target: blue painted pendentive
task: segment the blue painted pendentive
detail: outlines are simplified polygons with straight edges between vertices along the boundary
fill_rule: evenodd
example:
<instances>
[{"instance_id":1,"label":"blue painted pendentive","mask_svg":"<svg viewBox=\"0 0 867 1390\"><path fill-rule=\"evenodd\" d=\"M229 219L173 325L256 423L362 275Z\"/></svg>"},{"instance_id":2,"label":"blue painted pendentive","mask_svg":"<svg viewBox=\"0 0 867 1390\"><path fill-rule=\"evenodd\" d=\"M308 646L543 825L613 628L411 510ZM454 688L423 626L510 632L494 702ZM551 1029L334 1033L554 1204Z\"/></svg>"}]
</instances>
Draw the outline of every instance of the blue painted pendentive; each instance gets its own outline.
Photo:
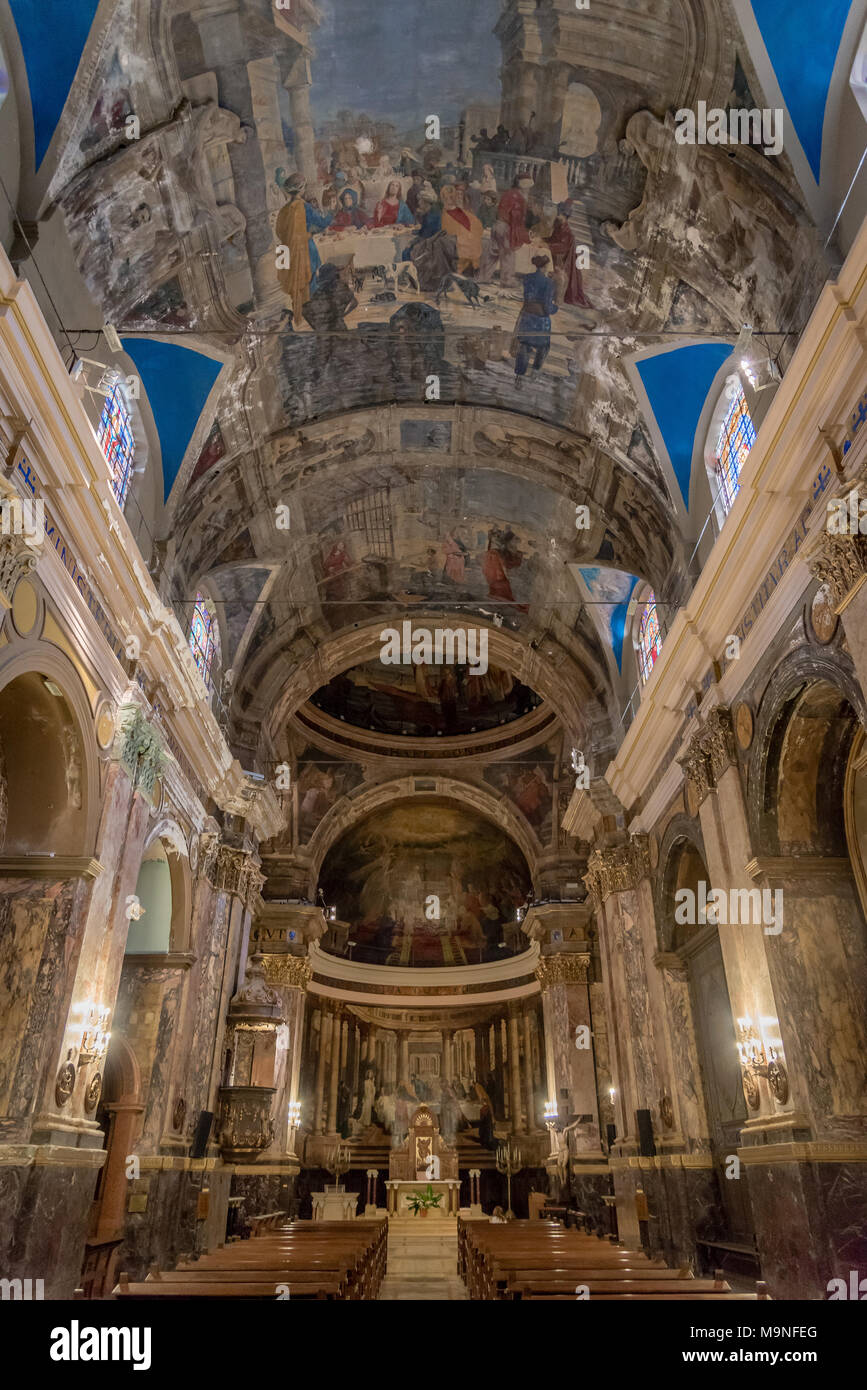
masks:
<instances>
[{"instance_id":1,"label":"blue painted pendentive","mask_svg":"<svg viewBox=\"0 0 867 1390\"><path fill-rule=\"evenodd\" d=\"M625 631L628 608L634 588L638 582L637 578L632 575L626 598L613 609L610 618L612 646L619 673L622 672L622 660Z\"/></svg>"},{"instance_id":2,"label":"blue painted pendentive","mask_svg":"<svg viewBox=\"0 0 867 1390\"><path fill-rule=\"evenodd\" d=\"M816 181L820 180L822 137L825 109L836 58L852 0L823 0L817 5L814 0L752 0L752 8L784 99Z\"/></svg>"},{"instance_id":3,"label":"blue painted pendentive","mask_svg":"<svg viewBox=\"0 0 867 1390\"><path fill-rule=\"evenodd\" d=\"M159 437L162 457L164 500L168 497L182 463L184 455L205 403L222 367L222 363L192 349L144 338L126 338L121 340L124 350L133 361L147 395Z\"/></svg>"},{"instance_id":4,"label":"blue painted pendentive","mask_svg":"<svg viewBox=\"0 0 867 1390\"><path fill-rule=\"evenodd\" d=\"M34 124L35 168L39 168L50 143L66 101L98 7L98 0L22 0L10 0L12 15L17 29L27 73Z\"/></svg>"},{"instance_id":5,"label":"blue painted pendentive","mask_svg":"<svg viewBox=\"0 0 867 1390\"><path fill-rule=\"evenodd\" d=\"M731 344L706 343L687 346L638 361L636 365L671 462L684 503L689 508L689 488L696 431L709 390L719 369L732 353Z\"/></svg>"}]
</instances>

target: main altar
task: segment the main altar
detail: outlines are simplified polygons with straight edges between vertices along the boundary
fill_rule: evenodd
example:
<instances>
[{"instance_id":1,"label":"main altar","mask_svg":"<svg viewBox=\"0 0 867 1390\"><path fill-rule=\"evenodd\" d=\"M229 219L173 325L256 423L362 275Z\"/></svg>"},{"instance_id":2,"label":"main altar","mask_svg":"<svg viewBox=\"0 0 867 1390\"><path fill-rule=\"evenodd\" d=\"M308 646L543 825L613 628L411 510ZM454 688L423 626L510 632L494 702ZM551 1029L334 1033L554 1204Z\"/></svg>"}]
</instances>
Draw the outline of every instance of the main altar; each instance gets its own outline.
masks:
<instances>
[{"instance_id":1,"label":"main altar","mask_svg":"<svg viewBox=\"0 0 867 1390\"><path fill-rule=\"evenodd\" d=\"M457 1217L461 1198L457 1149L444 1141L440 1133L436 1115L423 1104L413 1115L405 1142L391 1151L389 1162L389 1178L386 1183L388 1216L409 1215L409 1198L421 1187L431 1186L434 1194L441 1193L443 1198L438 1207L429 1209L432 1217Z\"/></svg>"}]
</instances>

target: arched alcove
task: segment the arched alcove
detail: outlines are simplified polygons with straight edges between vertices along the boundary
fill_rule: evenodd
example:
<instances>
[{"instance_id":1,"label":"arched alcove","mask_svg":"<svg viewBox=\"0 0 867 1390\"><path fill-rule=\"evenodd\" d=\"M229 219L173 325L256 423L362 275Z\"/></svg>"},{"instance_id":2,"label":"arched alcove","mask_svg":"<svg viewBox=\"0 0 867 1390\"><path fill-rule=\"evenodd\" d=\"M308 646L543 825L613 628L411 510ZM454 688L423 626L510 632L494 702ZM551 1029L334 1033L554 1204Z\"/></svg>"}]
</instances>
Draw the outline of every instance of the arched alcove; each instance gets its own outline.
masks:
<instances>
[{"instance_id":1,"label":"arched alcove","mask_svg":"<svg viewBox=\"0 0 867 1390\"><path fill-rule=\"evenodd\" d=\"M88 846L88 796L87 753L81 728L61 685L54 678L39 671L29 671L13 677L0 691L0 752L3 762L3 850L4 854L81 854Z\"/></svg>"}]
</instances>

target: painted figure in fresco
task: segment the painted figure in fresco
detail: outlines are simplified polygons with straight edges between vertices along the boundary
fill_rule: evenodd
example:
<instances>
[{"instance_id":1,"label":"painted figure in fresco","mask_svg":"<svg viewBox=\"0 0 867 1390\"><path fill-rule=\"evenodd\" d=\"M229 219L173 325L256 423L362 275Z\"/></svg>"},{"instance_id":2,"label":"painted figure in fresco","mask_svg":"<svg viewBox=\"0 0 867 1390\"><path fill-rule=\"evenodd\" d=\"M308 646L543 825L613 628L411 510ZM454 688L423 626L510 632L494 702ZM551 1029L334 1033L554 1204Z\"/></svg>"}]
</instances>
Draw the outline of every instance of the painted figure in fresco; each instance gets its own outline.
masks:
<instances>
[{"instance_id":1,"label":"painted figure in fresco","mask_svg":"<svg viewBox=\"0 0 867 1390\"><path fill-rule=\"evenodd\" d=\"M337 230L351 228L359 229L369 227L370 223L361 212L358 207L358 194L354 188L347 188L339 195L340 209L336 214L330 224L332 230Z\"/></svg>"},{"instance_id":2,"label":"painted figure in fresco","mask_svg":"<svg viewBox=\"0 0 867 1390\"><path fill-rule=\"evenodd\" d=\"M469 557L469 551L460 536L456 528L449 532L443 543L445 558L443 572L446 577L456 583L464 583L467 562Z\"/></svg>"},{"instance_id":3,"label":"painted figure in fresco","mask_svg":"<svg viewBox=\"0 0 867 1390\"><path fill-rule=\"evenodd\" d=\"M465 206L463 185L444 183L441 192L443 229L455 238L457 249L457 267L460 274L477 271L480 265L482 250L482 222Z\"/></svg>"},{"instance_id":4,"label":"painted figure in fresco","mask_svg":"<svg viewBox=\"0 0 867 1390\"><path fill-rule=\"evenodd\" d=\"M551 235L546 240L551 252L558 303L574 305L589 309L593 307L584 292L582 275L576 264L576 242L569 223L572 206L571 200L566 200L558 205Z\"/></svg>"},{"instance_id":5,"label":"painted figure in fresco","mask_svg":"<svg viewBox=\"0 0 867 1390\"><path fill-rule=\"evenodd\" d=\"M425 179L423 169L415 168L412 172L412 180L406 194L406 205L412 215L413 221L417 220L419 200L422 198Z\"/></svg>"},{"instance_id":6,"label":"painted figure in fresco","mask_svg":"<svg viewBox=\"0 0 867 1390\"><path fill-rule=\"evenodd\" d=\"M436 292L444 276L455 271L457 263L457 248L455 238L443 229L440 209L425 198L419 200L419 232L413 242L403 251L403 259L411 261L415 267L420 288L425 293Z\"/></svg>"},{"instance_id":7,"label":"painted figure in fresco","mask_svg":"<svg viewBox=\"0 0 867 1390\"><path fill-rule=\"evenodd\" d=\"M303 308L303 317L315 331L330 334L341 331L346 331L345 316L357 307L358 301L346 282L340 267L327 263L320 270L316 289ZM330 352L330 339L323 344L326 359Z\"/></svg>"},{"instance_id":8,"label":"painted figure in fresco","mask_svg":"<svg viewBox=\"0 0 867 1390\"><path fill-rule=\"evenodd\" d=\"M368 1072L365 1078L363 1086L363 1099L360 1119L362 1131L366 1129L371 1125L375 1096L375 1082L372 1073Z\"/></svg>"},{"instance_id":9,"label":"painted figure in fresco","mask_svg":"<svg viewBox=\"0 0 867 1390\"><path fill-rule=\"evenodd\" d=\"M401 181L396 179L388 183L382 199L376 204L373 221L373 227L381 227L397 225L413 226L415 220L409 207L401 198Z\"/></svg>"},{"instance_id":10,"label":"painted figure in fresco","mask_svg":"<svg viewBox=\"0 0 867 1390\"><path fill-rule=\"evenodd\" d=\"M352 561L346 547L346 542L342 539L338 539L332 546L323 563L323 567L326 580L325 588L327 600L336 601L345 600L349 595L349 583L346 572L352 568Z\"/></svg>"},{"instance_id":11,"label":"painted figure in fresco","mask_svg":"<svg viewBox=\"0 0 867 1390\"><path fill-rule=\"evenodd\" d=\"M305 184L303 180L287 179L281 167L276 172L275 180L288 200L277 216L275 230L278 244L286 246L289 251L289 267L277 271L278 283L292 301L294 321L300 322L304 305L311 295L321 260L312 234L329 226L331 219L305 198Z\"/></svg>"},{"instance_id":12,"label":"painted figure in fresco","mask_svg":"<svg viewBox=\"0 0 867 1390\"><path fill-rule=\"evenodd\" d=\"M533 185L533 180L527 176L518 176L514 181L513 187L503 194L498 206L497 219L491 230L491 239L482 267L480 278L485 282L491 282L495 266L499 261L501 286L505 287L515 285L515 251L530 242L530 238L526 223L528 210L527 196Z\"/></svg>"},{"instance_id":13,"label":"painted figure in fresco","mask_svg":"<svg viewBox=\"0 0 867 1390\"><path fill-rule=\"evenodd\" d=\"M483 572L488 585L488 598L514 602L514 595L508 576L508 571L520 566L524 555L517 548L515 534L509 529L505 530L495 527L488 532L488 546L482 565Z\"/></svg>"},{"instance_id":14,"label":"painted figure in fresco","mask_svg":"<svg viewBox=\"0 0 867 1390\"><path fill-rule=\"evenodd\" d=\"M515 368L516 381L520 381L527 371L531 353L534 353L533 371L540 370L550 350L551 316L559 310L555 302L555 287L553 278L543 270L550 263L547 256L540 255L532 257L532 263L536 268L532 273L522 275L524 302L517 323L515 337L517 345Z\"/></svg>"}]
</instances>

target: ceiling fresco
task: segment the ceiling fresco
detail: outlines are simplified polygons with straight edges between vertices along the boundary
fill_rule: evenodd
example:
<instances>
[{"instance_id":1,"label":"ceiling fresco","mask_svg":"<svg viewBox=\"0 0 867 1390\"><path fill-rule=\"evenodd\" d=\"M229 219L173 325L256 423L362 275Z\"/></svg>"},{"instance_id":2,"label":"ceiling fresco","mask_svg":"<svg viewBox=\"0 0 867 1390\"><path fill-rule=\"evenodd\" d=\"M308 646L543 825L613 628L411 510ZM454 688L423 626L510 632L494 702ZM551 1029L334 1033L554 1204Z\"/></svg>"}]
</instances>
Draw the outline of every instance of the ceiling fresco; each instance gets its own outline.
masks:
<instances>
[{"instance_id":1,"label":"ceiling fresco","mask_svg":"<svg viewBox=\"0 0 867 1390\"><path fill-rule=\"evenodd\" d=\"M262 775L285 757L295 777L279 854L296 854L299 884L325 818L352 817L353 798L390 776L409 741L443 741L444 767L519 819L537 884L565 879L544 857L561 853L562 758L581 747L600 774L617 744L637 674L629 639L633 597L652 587L664 619L674 613L698 575L697 546L711 506L700 435L712 393L746 324L777 374L784 371L830 265L792 159L748 142L735 148L677 142L675 112L701 100L724 111L769 102L729 0L597 0L584 12L571 1L413 0L198 3L126 0L90 37L73 79L68 69L86 37L74 29L64 61L46 62L44 31L22 24L46 206L58 220L98 317L121 335L123 370L139 375L153 426L154 507L144 518L152 573L183 625L199 592L215 610L221 645L214 669L222 724L241 765ZM488 632L493 656L485 674L379 662L380 632L405 620L453 623L457 617ZM369 922L358 902L346 908L372 948L399 956L412 936L410 906L381 901ZM803 146L816 163L820 98L801 101ZM454 900L448 936L455 956L479 940ZM369 735L341 759L330 720ZM540 700L554 725L527 737L525 721ZM776 33L782 75L791 74L795 46ZM464 843L440 818L436 852ZM824 72L842 17L835 3L821 66ZM502 728L496 758L486 758L478 739ZM427 775L438 776L430 748L418 748ZM397 854L395 826L377 850ZM48 147L61 111L65 140Z\"/></svg>"}]
</instances>

